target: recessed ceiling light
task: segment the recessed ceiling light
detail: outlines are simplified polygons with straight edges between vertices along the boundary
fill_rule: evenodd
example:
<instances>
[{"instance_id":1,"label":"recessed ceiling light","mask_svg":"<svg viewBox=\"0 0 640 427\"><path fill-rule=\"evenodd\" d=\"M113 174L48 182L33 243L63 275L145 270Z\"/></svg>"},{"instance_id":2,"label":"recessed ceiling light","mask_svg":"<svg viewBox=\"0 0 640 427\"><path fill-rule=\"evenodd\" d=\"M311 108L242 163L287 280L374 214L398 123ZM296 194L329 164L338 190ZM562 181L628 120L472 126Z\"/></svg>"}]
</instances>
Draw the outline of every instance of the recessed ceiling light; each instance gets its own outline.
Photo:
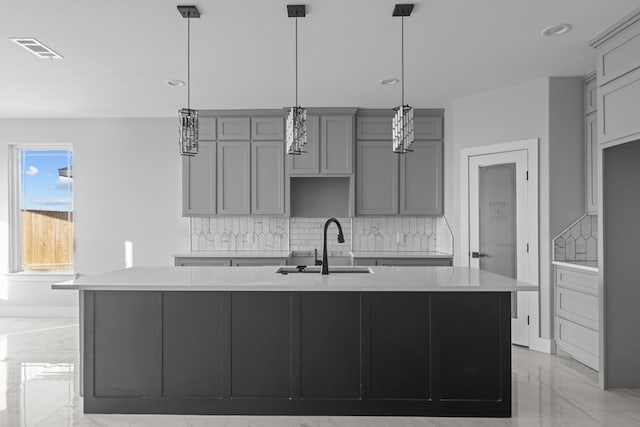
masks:
<instances>
[{"instance_id":1,"label":"recessed ceiling light","mask_svg":"<svg viewBox=\"0 0 640 427\"><path fill-rule=\"evenodd\" d=\"M399 79L395 78L385 78L387 79L383 79L378 82L382 85L390 86L399 83Z\"/></svg>"},{"instance_id":2,"label":"recessed ceiling light","mask_svg":"<svg viewBox=\"0 0 640 427\"><path fill-rule=\"evenodd\" d=\"M24 48L38 57L44 59L62 59L63 57L59 54L36 39L34 38L10 38L11 41L15 43Z\"/></svg>"},{"instance_id":3,"label":"recessed ceiling light","mask_svg":"<svg viewBox=\"0 0 640 427\"><path fill-rule=\"evenodd\" d=\"M181 80L175 79L171 79L165 81L166 84L172 86L177 86L177 87L186 85L185 84L185 82Z\"/></svg>"},{"instance_id":4,"label":"recessed ceiling light","mask_svg":"<svg viewBox=\"0 0 640 427\"><path fill-rule=\"evenodd\" d=\"M554 25L543 30L541 33L544 36L557 36L562 35L568 33L572 28L572 24L568 24L564 24Z\"/></svg>"}]
</instances>

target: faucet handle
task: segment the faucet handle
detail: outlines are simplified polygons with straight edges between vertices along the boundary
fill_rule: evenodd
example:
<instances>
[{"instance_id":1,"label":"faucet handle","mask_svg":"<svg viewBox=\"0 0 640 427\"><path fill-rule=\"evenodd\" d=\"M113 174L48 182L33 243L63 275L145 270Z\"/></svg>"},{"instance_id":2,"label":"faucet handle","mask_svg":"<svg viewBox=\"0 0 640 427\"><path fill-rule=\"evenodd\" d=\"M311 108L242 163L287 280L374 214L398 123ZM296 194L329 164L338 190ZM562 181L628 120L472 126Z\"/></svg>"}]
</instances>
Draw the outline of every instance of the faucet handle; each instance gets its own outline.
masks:
<instances>
[{"instance_id":1,"label":"faucet handle","mask_svg":"<svg viewBox=\"0 0 640 427\"><path fill-rule=\"evenodd\" d=\"M317 249L318 248L314 249L314 253L315 259L314 263L316 266L320 266L322 265L322 261L318 259L318 253Z\"/></svg>"}]
</instances>

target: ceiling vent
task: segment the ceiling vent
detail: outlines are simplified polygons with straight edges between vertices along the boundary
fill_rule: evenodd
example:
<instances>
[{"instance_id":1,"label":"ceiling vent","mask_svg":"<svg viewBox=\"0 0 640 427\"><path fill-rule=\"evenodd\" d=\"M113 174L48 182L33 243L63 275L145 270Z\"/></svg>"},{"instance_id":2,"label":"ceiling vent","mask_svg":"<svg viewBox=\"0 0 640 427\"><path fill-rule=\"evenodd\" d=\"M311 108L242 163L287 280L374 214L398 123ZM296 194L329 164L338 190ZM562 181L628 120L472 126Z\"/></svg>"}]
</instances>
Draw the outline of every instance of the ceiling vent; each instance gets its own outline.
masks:
<instances>
[{"instance_id":1,"label":"ceiling vent","mask_svg":"<svg viewBox=\"0 0 640 427\"><path fill-rule=\"evenodd\" d=\"M63 57L59 54L43 44L35 38L10 38L10 40L37 56L37 57L45 59L62 59Z\"/></svg>"}]
</instances>

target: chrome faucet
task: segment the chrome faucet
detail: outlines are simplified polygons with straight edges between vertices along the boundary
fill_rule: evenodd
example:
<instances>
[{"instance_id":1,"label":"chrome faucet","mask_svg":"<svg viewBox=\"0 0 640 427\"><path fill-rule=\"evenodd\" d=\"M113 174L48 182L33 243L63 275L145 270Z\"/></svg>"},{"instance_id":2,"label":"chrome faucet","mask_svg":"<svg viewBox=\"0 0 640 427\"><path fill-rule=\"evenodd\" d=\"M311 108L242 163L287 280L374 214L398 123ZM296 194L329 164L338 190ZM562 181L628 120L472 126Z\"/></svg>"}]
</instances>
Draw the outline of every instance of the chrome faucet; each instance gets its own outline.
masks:
<instances>
[{"instance_id":1,"label":"chrome faucet","mask_svg":"<svg viewBox=\"0 0 640 427\"><path fill-rule=\"evenodd\" d=\"M328 263L327 248L327 231L328 227L332 222L336 224L338 228L338 234L337 239L338 243L344 243L344 237L341 225L339 221L335 218L331 218L326 221L324 226L323 255L322 264L322 268L321 275L328 275L329 273Z\"/></svg>"}]
</instances>

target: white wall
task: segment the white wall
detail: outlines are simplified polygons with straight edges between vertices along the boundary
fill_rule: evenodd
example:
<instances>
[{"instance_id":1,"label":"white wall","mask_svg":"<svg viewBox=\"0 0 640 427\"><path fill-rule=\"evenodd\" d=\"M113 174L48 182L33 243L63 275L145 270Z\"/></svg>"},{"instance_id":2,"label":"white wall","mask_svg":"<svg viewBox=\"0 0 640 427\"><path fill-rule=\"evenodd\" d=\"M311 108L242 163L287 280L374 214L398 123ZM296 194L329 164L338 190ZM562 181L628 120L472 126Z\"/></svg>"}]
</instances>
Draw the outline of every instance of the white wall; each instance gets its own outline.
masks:
<instances>
[{"instance_id":1,"label":"white wall","mask_svg":"<svg viewBox=\"0 0 640 427\"><path fill-rule=\"evenodd\" d=\"M8 271L7 233L8 227L8 184L7 179L8 145L15 144L71 143L74 149L75 271L84 274L94 274L124 267L124 240L133 241L134 265L173 265L172 253L189 250L189 220L181 217L181 161L177 149L177 119L0 119L0 248L0 276ZM32 302L37 305L43 301L41 287L34 287ZM7 301L0 298L0 308L12 304L10 294ZM21 292L21 305L28 304L29 296ZM64 300L75 305L75 297ZM60 302L57 294L51 299Z\"/></svg>"},{"instance_id":2,"label":"white wall","mask_svg":"<svg viewBox=\"0 0 640 427\"><path fill-rule=\"evenodd\" d=\"M445 156L445 192L445 213L448 218L453 218L454 241L459 241L461 227L460 208L460 150L464 148L520 140L539 138L539 258L540 272L539 315L540 337L553 338L553 295L551 259L551 240L558 231L567 226L584 211L584 178L582 82L581 78L552 78L535 80L489 92L458 99L446 108L449 132L446 143L451 151L450 156ZM457 243L453 261L458 264L469 254L462 254ZM453 185L446 185L447 180Z\"/></svg>"}]
</instances>

